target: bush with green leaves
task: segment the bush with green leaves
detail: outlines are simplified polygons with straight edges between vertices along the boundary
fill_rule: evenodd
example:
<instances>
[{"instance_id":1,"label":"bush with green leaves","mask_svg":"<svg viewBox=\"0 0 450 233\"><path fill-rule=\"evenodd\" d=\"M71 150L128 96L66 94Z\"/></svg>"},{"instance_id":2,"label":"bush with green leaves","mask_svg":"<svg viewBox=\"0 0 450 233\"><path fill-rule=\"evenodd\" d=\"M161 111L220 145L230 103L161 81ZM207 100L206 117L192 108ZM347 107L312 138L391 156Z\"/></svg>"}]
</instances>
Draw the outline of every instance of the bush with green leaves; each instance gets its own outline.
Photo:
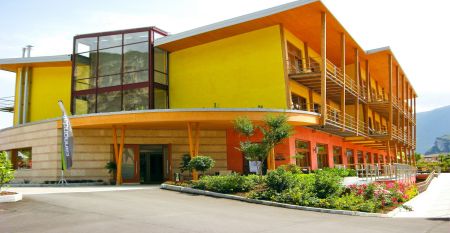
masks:
<instances>
[{"instance_id":1,"label":"bush with green leaves","mask_svg":"<svg viewBox=\"0 0 450 233\"><path fill-rule=\"evenodd\" d=\"M203 174L207 171L214 167L215 163L215 162L212 158L208 156L203 156L200 155L196 156L189 161L189 166L190 168L202 173Z\"/></svg>"},{"instance_id":2,"label":"bush with green leaves","mask_svg":"<svg viewBox=\"0 0 450 233\"><path fill-rule=\"evenodd\" d=\"M302 170L303 169L295 164L284 164L286 165L282 165L278 167L281 168L294 174L303 174Z\"/></svg>"},{"instance_id":3,"label":"bush with green leaves","mask_svg":"<svg viewBox=\"0 0 450 233\"><path fill-rule=\"evenodd\" d=\"M352 169L342 168L325 168L318 170L314 171L314 173L330 173L337 176L342 177L347 177L356 176L356 170Z\"/></svg>"},{"instance_id":4,"label":"bush with green leaves","mask_svg":"<svg viewBox=\"0 0 450 233\"><path fill-rule=\"evenodd\" d=\"M269 173L266 178L266 184L268 188L277 192L281 192L287 189L293 188L294 187L296 183L296 179L294 174L279 167L276 170Z\"/></svg>"},{"instance_id":5,"label":"bush with green leaves","mask_svg":"<svg viewBox=\"0 0 450 233\"><path fill-rule=\"evenodd\" d=\"M315 192L318 198L322 198L320 199L327 198L333 196L337 196L341 194L344 188L341 184L342 180L342 178L331 172L318 172L314 174L315 181L314 184Z\"/></svg>"},{"instance_id":6,"label":"bush with green leaves","mask_svg":"<svg viewBox=\"0 0 450 233\"><path fill-rule=\"evenodd\" d=\"M6 184L10 182L10 181L14 179L14 171L11 162L7 157L7 156L6 152L0 152L0 191L1 193L1 188Z\"/></svg>"},{"instance_id":7,"label":"bush with green leaves","mask_svg":"<svg viewBox=\"0 0 450 233\"><path fill-rule=\"evenodd\" d=\"M223 176L202 176L199 181L194 181L192 185L193 188L207 190L222 193L229 193L246 192L252 189L256 185L254 177L242 176L236 173L232 174Z\"/></svg>"},{"instance_id":8,"label":"bush with green leaves","mask_svg":"<svg viewBox=\"0 0 450 233\"><path fill-rule=\"evenodd\" d=\"M330 207L335 209L346 210L356 211L371 212L376 212L378 209L379 204L378 204L376 200L370 199L366 199L362 196L359 196L352 193L348 193L339 197L335 197L330 199L331 205Z\"/></svg>"}]
</instances>

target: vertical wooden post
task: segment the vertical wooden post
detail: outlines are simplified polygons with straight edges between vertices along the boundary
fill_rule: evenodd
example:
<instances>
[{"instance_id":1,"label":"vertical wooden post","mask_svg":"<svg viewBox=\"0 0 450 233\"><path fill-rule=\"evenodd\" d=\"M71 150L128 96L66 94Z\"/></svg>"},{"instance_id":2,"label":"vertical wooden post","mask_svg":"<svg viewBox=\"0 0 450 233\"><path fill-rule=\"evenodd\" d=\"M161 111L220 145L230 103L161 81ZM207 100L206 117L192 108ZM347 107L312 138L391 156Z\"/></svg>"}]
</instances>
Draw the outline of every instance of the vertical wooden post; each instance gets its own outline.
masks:
<instances>
[{"instance_id":1,"label":"vertical wooden post","mask_svg":"<svg viewBox=\"0 0 450 233\"><path fill-rule=\"evenodd\" d=\"M322 98L321 115L321 125L325 125L327 118L327 95L326 88L327 58L327 53L326 49L327 45L326 38L327 38L326 31L327 27L326 20L326 12L322 12L321 15L321 55L322 59L321 66L321 94Z\"/></svg>"},{"instance_id":2,"label":"vertical wooden post","mask_svg":"<svg viewBox=\"0 0 450 233\"><path fill-rule=\"evenodd\" d=\"M341 91L341 106L342 122L342 127L341 131L345 131L346 125L346 103L345 105L346 100L345 95L346 97L346 47L345 43L346 43L345 33L341 33L341 68L343 73L344 79L343 87Z\"/></svg>"},{"instance_id":3,"label":"vertical wooden post","mask_svg":"<svg viewBox=\"0 0 450 233\"><path fill-rule=\"evenodd\" d=\"M367 99L366 101L368 102L371 101L371 84L369 68L369 61L367 60L365 60L365 67L366 83L367 81L366 85Z\"/></svg>"},{"instance_id":4,"label":"vertical wooden post","mask_svg":"<svg viewBox=\"0 0 450 233\"><path fill-rule=\"evenodd\" d=\"M371 85L369 69L369 62L366 58L365 62L365 66L366 84L366 89L367 97L366 95L365 113L365 117L364 121L366 124L366 134L368 135L370 134L369 127L369 111L368 102L370 101L371 89Z\"/></svg>"},{"instance_id":5,"label":"vertical wooden post","mask_svg":"<svg viewBox=\"0 0 450 233\"><path fill-rule=\"evenodd\" d=\"M360 115L359 104L359 100L361 96L360 87L360 69L359 56L359 52L358 48L355 48L355 71L357 87L357 95L355 107L356 117L355 115L356 125L356 135L359 136L359 129Z\"/></svg>"},{"instance_id":6,"label":"vertical wooden post","mask_svg":"<svg viewBox=\"0 0 450 233\"><path fill-rule=\"evenodd\" d=\"M314 101L313 90L309 88L308 90L309 98L309 111L311 112L315 112L314 105Z\"/></svg>"},{"instance_id":7,"label":"vertical wooden post","mask_svg":"<svg viewBox=\"0 0 450 233\"><path fill-rule=\"evenodd\" d=\"M280 27L280 33L282 52L283 62L284 72L284 76L286 92L285 91L287 108L291 109L293 108L292 103L292 97L290 85L289 73L290 71L288 67L288 55L287 57L288 52L287 45L287 41L284 34L284 27L281 23Z\"/></svg>"},{"instance_id":8,"label":"vertical wooden post","mask_svg":"<svg viewBox=\"0 0 450 233\"><path fill-rule=\"evenodd\" d=\"M393 114L393 76L392 71L393 73L392 60L392 56L390 53L388 56L388 67L389 87L389 92L388 96L389 104L389 113L388 128L389 140L392 140L393 136L392 134Z\"/></svg>"},{"instance_id":9,"label":"vertical wooden post","mask_svg":"<svg viewBox=\"0 0 450 233\"><path fill-rule=\"evenodd\" d=\"M120 185L123 183L122 176L122 170L123 152L124 148L125 132L125 126L122 125L121 128L121 139L119 147L118 159L116 163L117 168L117 172L116 185Z\"/></svg>"},{"instance_id":10,"label":"vertical wooden post","mask_svg":"<svg viewBox=\"0 0 450 233\"><path fill-rule=\"evenodd\" d=\"M116 163L117 166L118 160L118 155L119 151L117 141L117 129L114 125L113 128L113 139L114 155L114 159Z\"/></svg>"},{"instance_id":11,"label":"vertical wooden post","mask_svg":"<svg viewBox=\"0 0 450 233\"><path fill-rule=\"evenodd\" d=\"M197 124L195 124L195 138L193 138L192 131L192 123L190 122L187 123L188 130L188 134L189 150L191 159L195 157L198 149L197 148L198 126ZM192 172L193 180L198 180L198 172L194 170Z\"/></svg>"},{"instance_id":12,"label":"vertical wooden post","mask_svg":"<svg viewBox=\"0 0 450 233\"><path fill-rule=\"evenodd\" d=\"M391 149L390 140L387 140L387 149L386 153L387 151L387 156L390 157L392 156Z\"/></svg>"},{"instance_id":13,"label":"vertical wooden post","mask_svg":"<svg viewBox=\"0 0 450 233\"><path fill-rule=\"evenodd\" d=\"M308 47L308 43L306 42L304 42L304 48L305 62L305 66L306 70L309 70L310 66L309 52Z\"/></svg>"}]
</instances>

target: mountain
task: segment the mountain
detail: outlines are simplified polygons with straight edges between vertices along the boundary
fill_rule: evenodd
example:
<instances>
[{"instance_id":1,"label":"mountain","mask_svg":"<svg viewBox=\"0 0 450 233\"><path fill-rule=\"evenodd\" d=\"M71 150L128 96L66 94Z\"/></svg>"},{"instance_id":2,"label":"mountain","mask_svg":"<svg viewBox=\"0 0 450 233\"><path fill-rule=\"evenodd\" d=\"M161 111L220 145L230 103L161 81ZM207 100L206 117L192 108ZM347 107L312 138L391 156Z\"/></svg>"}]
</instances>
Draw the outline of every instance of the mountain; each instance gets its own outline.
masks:
<instances>
[{"instance_id":1,"label":"mountain","mask_svg":"<svg viewBox=\"0 0 450 233\"><path fill-rule=\"evenodd\" d=\"M425 153L434 146L435 139L444 135L450 135L450 106L439 108L431 111L425 112L417 113L417 147L416 151L420 153Z\"/></svg>"},{"instance_id":2,"label":"mountain","mask_svg":"<svg viewBox=\"0 0 450 233\"><path fill-rule=\"evenodd\" d=\"M434 154L449 153L450 151L450 135L443 135L445 136L437 137L436 139L433 146L429 150L424 153L426 154Z\"/></svg>"}]
</instances>

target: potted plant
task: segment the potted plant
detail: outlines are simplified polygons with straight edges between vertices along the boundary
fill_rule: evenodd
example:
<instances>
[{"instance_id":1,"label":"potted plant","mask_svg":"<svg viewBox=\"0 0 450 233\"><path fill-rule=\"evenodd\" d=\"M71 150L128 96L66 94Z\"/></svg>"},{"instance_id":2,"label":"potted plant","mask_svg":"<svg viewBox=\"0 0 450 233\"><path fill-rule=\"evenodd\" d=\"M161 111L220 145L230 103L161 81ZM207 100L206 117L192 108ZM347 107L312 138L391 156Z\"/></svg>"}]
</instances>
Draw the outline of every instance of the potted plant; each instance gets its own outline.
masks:
<instances>
[{"instance_id":1,"label":"potted plant","mask_svg":"<svg viewBox=\"0 0 450 233\"><path fill-rule=\"evenodd\" d=\"M110 161L105 165L105 169L107 169L109 174L112 174L114 178L110 179L110 183L113 185L115 185L116 181L115 180L117 168L117 165L115 161Z\"/></svg>"},{"instance_id":2,"label":"potted plant","mask_svg":"<svg viewBox=\"0 0 450 233\"><path fill-rule=\"evenodd\" d=\"M12 180L14 179L14 171L12 167L12 165L10 161L7 157L6 152L0 152L0 202L14 202L18 201L22 199L22 195L18 193L14 192L2 191L2 188Z\"/></svg>"}]
</instances>

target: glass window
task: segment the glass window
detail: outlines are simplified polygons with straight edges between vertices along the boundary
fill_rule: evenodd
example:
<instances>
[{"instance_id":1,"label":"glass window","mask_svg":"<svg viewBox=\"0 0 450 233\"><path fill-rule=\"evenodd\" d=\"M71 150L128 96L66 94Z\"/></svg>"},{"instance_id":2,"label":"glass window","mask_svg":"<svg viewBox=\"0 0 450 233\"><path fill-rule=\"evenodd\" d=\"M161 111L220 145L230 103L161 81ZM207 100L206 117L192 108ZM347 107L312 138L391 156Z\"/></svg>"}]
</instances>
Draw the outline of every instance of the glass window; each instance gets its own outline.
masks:
<instances>
[{"instance_id":1,"label":"glass window","mask_svg":"<svg viewBox=\"0 0 450 233\"><path fill-rule=\"evenodd\" d=\"M167 85L168 84L168 80L167 76L169 75L160 72L158 71L154 71L154 82Z\"/></svg>"},{"instance_id":2,"label":"glass window","mask_svg":"<svg viewBox=\"0 0 450 233\"><path fill-rule=\"evenodd\" d=\"M148 69L149 57L148 50L149 52L149 47L148 43L140 43L136 44L128 45L124 46L124 72L137 71L142 70L146 70Z\"/></svg>"},{"instance_id":3,"label":"glass window","mask_svg":"<svg viewBox=\"0 0 450 233\"><path fill-rule=\"evenodd\" d=\"M146 87L144 88L132 89L128 90L124 90L123 95L123 110L127 111L136 110L141 110L148 109L148 102L149 98L148 93L148 88Z\"/></svg>"},{"instance_id":4,"label":"glass window","mask_svg":"<svg viewBox=\"0 0 450 233\"><path fill-rule=\"evenodd\" d=\"M135 32L137 33L132 33L124 34L124 44L129 44L141 42L149 41L149 33L147 32Z\"/></svg>"},{"instance_id":5,"label":"glass window","mask_svg":"<svg viewBox=\"0 0 450 233\"><path fill-rule=\"evenodd\" d=\"M167 90L166 90L155 88L154 99L155 97L154 104L155 105L154 108L157 109L167 109L168 107L168 99Z\"/></svg>"},{"instance_id":6,"label":"glass window","mask_svg":"<svg viewBox=\"0 0 450 233\"><path fill-rule=\"evenodd\" d=\"M366 152L365 155L365 159L366 163L372 163L371 156L372 155L368 152Z\"/></svg>"},{"instance_id":7,"label":"glass window","mask_svg":"<svg viewBox=\"0 0 450 233\"><path fill-rule=\"evenodd\" d=\"M83 53L89 51L96 50L98 41L97 37L90 37L88 38L81 38L76 40L76 45L75 52L78 53Z\"/></svg>"},{"instance_id":8,"label":"glass window","mask_svg":"<svg viewBox=\"0 0 450 233\"><path fill-rule=\"evenodd\" d=\"M95 94L87 94L89 95L85 95L75 96L75 114L79 115L80 114L84 114L95 113L96 102L95 98Z\"/></svg>"},{"instance_id":9,"label":"glass window","mask_svg":"<svg viewBox=\"0 0 450 233\"><path fill-rule=\"evenodd\" d=\"M148 71L145 70L145 71L134 72L124 73L123 84L128 84L144 82L148 82L149 77L148 76Z\"/></svg>"},{"instance_id":10,"label":"glass window","mask_svg":"<svg viewBox=\"0 0 450 233\"><path fill-rule=\"evenodd\" d=\"M296 161L296 165L302 167L310 167L310 153L309 149L310 147L310 143L306 141L298 140L296 140L296 156L295 154Z\"/></svg>"},{"instance_id":11,"label":"glass window","mask_svg":"<svg viewBox=\"0 0 450 233\"><path fill-rule=\"evenodd\" d=\"M346 154L347 160L349 165L354 165L354 163L355 165L354 154L353 150L349 149L346 150Z\"/></svg>"},{"instance_id":12,"label":"glass window","mask_svg":"<svg viewBox=\"0 0 450 233\"><path fill-rule=\"evenodd\" d=\"M167 52L159 48L155 47L154 50L154 69L163 73L168 73L167 70Z\"/></svg>"},{"instance_id":13,"label":"glass window","mask_svg":"<svg viewBox=\"0 0 450 233\"><path fill-rule=\"evenodd\" d=\"M297 110L307 110L307 107L306 98L299 96L295 94L292 94L292 109Z\"/></svg>"},{"instance_id":14,"label":"glass window","mask_svg":"<svg viewBox=\"0 0 450 233\"><path fill-rule=\"evenodd\" d=\"M114 86L122 85L121 84L120 74L115 74L117 75L112 75L100 77L98 79L98 88Z\"/></svg>"},{"instance_id":15,"label":"glass window","mask_svg":"<svg viewBox=\"0 0 450 233\"><path fill-rule=\"evenodd\" d=\"M97 52L95 51L85 53L77 54L75 58L75 72L74 72L76 79L81 79L94 77L96 76L97 58Z\"/></svg>"},{"instance_id":16,"label":"glass window","mask_svg":"<svg viewBox=\"0 0 450 233\"><path fill-rule=\"evenodd\" d=\"M99 37L99 49L121 46L122 44L122 34L119 34L115 35L103 36Z\"/></svg>"},{"instance_id":17,"label":"glass window","mask_svg":"<svg viewBox=\"0 0 450 233\"><path fill-rule=\"evenodd\" d=\"M358 164L364 164L363 152L361 151L357 151Z\"/></svg>"},{"instance_id":18,"label":"glass window","mask_svg":"<svg viewBox=\"0 0 450 233\"><path fill-rule=\"evenodd\" d=\"M98 68L99 76L103 76L115 74L119 74L121 72L122 58L122 49L121 47L117 47L115 48L105 49L99 51L99 64Z\"/></svg>"},{"instance_id":19,"label":"glass window","mask_svg":"<svg viewBox=\"0 0 450 233\"><path fill-rule=\"evenodd\" d=\"M31 169L32 167L32 152L31 148L22 148L24 149L20 149L14 150L12 152L11 161L13 165L14 169Z\"/></svg>"},{"instance_id":20,"label":"glass window","mask_svg":"<svg viewBox=\"0 0 450 233\"><path fill-rule=\"evenodd\" d=\"M121 100L122 96L121 95L121 91L112 91L110 92L99 93L98 95L97 104L97 112L112 112L121 111Z\"/></svg>"},{"instance_id":21,"label":"glass window","mask_svg":"<svg viewBox=\"0 0 450 233\"><path fill-rule=\"evenodd\" d=\"M88 79L83 79L75 80L75 89L76 91L85 90L94 89L96 86L96 78L86 78Z\"/></svg>"},{"instance_id":22,"label":"glass window","mask_svg":"<svg viewBox=\"0 0 450 233\"><path fill-rule=\"evenodd\" d=\"M328 150L327 148L328 146L324 144L317 144L317 154L318 168L321 168L328 167Z\"/></svg>"},{"instance_id":23,"label":"glass window","mask_svg":"<svg viewBox=\"0 0 450 233\"><path fill-rule=\"evenodd\" d=\"M338 164L342 164L342 147L337 146L333 146L333 160L335 165Z\"/></svg>"}]
</instances>

